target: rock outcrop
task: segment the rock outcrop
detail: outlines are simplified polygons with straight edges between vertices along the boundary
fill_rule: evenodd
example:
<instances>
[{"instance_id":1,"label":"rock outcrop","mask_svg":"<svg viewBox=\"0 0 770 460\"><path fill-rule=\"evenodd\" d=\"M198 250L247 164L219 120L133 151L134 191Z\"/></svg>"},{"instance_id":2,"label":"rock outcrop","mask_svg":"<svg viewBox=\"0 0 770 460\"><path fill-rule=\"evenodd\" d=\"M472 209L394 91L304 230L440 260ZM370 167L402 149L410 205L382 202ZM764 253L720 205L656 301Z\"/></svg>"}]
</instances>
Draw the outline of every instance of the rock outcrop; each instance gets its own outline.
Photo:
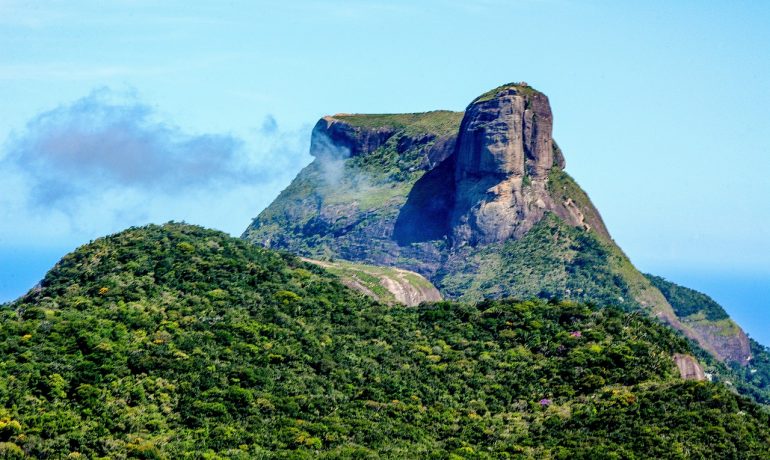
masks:
<instances>
[{"instance_id":1,"label":"rock outcrop","mask_svg":"<svg viewBox=\"0 0 770 460\"><path fill-rule=\"evenodd\" d=\"M327 155L330 148L341 150L346 150L346 156L358 156L367 154L374 151L381 146L394 134L395 130L389 126L385 126L374 128L366 128L355 126L340 120L345 114L339 114L335 116L326 116L317 122L312 132L310 154L316 157Z\"/></svg>"},{"instance_id":2,"label":"rock outcrop","mask_svg":"<svg viewBox=\"0 0 770 460\"><path fill-rule=\"evenodd\" d=\"M266 247L289 250L314 259L329 257L376 265L402 267L430 278L441 268L442 252L434 242L446 239L448 215L453 206L454 184L452 169L455 147L463 112L435 111L413 114L358 115L342 114L322 118L314 127L310 151L316 157L244 233L243 237Z\"/></svg>"},{"instance_id":3,"label":"rock outcrop","mask_svg":"<svg viewBox=\"0 0 770 460\"><path fill-rule=\"evenodd\" d=\"M744 366L749 365L751 358L751 350L749 338L745 333L735 322L730 319L721 320L716 322L704 320L692 321L685 317L682 322L696 332L697 336L704 342L708 343L716 356L719 360L734 362Z\"/></svg>"},{"instance_id":4,"label":"rock outcrop","mask_svg":"<svg viewBox=\"0 0 770 460\"><path fill-rule=\"evenodd\" d=\"M705 373L697 360L693 355L676 353L673 357L674 362L680 374L681 378L686 380L705 381L706 379Z\"/></svg>"},{"instance_id":5,"label":"rock outcrop","mask_svg":"<svg viewBox=\"0 0 770 460\"><path fill-rule=\"evenodd\" d=\"M398 303L408 306L416 306L424 302L434 302L443 300L441 294L427 279L416 273L402 269L341 262L320 261L311 259L303 258L303 261L324 267L333 273L339 276L342 283L351 288L384 303Z\"/></svg>"},{"instance_id":6,"label":"rock outcrop","mask_svg":"<svg viewBox=\"0 0 770 460\"><path fill-rule=\"evenodd\" d=\"M536 179L546 179L553 164L552 115L547 96L521 84L517 85L512 84L496 89L487 96L483 96L473 101L466 110L460 129L457 152L457 174L460 181L469 177L480 177L497 176L501 178L528 175Z\"/></svg>"},{"instance_id":7,"label":"rock outcrop","mask_svg":"<svg viewBox=\"0 0 770 460\"><path fill-rule=\"evenodd\" d=\"M322 117L315 125L311 135L310 153L315 157L333 156L338 157L358 157L367 155L384 146L391 138L396 137L394 146L399 155L417 149L424 158L419 167L424 168L432 168L454 153L457 135L457 131L447 132L442 130L424 129L404 130L404 124L413 121L420 122L434 117L456 117L456 113L445 111L437 111L419 114L406 114L406 120L399 119L399 115L378 115L380 123L374 124L364 115L340 114Z\"/></svg>"},{"instance_id":8,"label":"rock outcrop","mask_svg":"<svg viewBox=\"0 0 770 460\"><path fill-rule=\"evenodd\" d=\"M676 284L661 277L645 275L672 306L675 314L674 320L689 332L688 337L693 338L700 343L709 345L704 347L720 360L738 363L745 366L751 361L752 352L749 339L745 333L729 316L722 306L705 294Z\"/></svg>"},{"instance_id":9,"label":"rock outcrop","mask_svg":"<svg viewBox=\"0 0 770 460\"><path fill-rule=\"evenodd\" d=\"M549 212L557 214L569 225L590 229L584 214L572 199L556 200L548 187L551 170L555 167L563 169L565 165L563 156L552 138L553 117L547 96L522 83L502 86L473 101L467 108L461 126L457 145L455 177L456 183L455 206L451 219L453 244L461 246L467 244L475 245L502 242L512 238L519 238L527 232ZM599 232L606 233L603 223L597 227ZM591 214L599 216L593 209Z\"/></svg>"}]
</instances>

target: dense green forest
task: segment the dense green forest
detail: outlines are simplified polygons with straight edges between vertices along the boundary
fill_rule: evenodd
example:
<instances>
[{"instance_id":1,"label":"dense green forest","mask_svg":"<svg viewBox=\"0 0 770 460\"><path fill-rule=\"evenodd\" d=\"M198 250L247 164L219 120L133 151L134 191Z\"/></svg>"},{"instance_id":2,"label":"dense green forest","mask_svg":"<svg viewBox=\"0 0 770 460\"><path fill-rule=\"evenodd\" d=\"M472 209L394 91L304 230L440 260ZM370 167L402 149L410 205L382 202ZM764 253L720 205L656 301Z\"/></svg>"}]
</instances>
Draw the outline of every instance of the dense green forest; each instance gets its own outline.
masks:
<instances>
[{"instance_id":1,"label":"dense green forest","mask_svg":"<svg viewBox=\"0 0 770 460\"><path fill-rule=\"evenodd\" d=\"M640 313L560 302L489 300L475 304L442 302L413 308L381 305L342 286L332 274L291 256L262 249L218 232L182 224L135 228L96 241L63 258L27 296L0 309L0 458L476 458L770 458L770 418L764 408L718 384L680 380L671 355L692 352L686 340Z\"/></svg>"}]
</instances>

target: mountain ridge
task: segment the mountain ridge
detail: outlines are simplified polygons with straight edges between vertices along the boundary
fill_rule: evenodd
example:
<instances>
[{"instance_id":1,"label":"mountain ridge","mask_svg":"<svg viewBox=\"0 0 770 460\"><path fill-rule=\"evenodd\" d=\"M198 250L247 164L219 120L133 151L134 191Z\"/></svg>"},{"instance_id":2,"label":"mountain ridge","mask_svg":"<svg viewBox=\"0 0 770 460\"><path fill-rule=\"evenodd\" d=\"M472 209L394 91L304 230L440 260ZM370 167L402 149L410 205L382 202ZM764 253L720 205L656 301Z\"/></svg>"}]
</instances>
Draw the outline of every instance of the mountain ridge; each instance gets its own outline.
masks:
<instances>
[{"instance_id":1,"label":"mountain ridge","mask_svg":"<svg viewBox=\"0 0 770 460\"><path fill-rule=\"evenodd\" d=\"M475 98L463 113L440 111L419 114L343 115L321 118L312 132L311 153L316 158L251 224L241 237L266 247L283 249L311 258L330 258L414 270L429 279L447 298L474 298L509 296L524 298L543 296L640 308L672 325L720 360L746 365L752 353L744 332L728 318L717 324L710 318L682 320L660 290L636 269L614 241L590 198L566 172L564 154L551 136L553 118L547 96L524 83L509 83ZM569 281L574 274L585 273L583 281L601 273L589 292ZM503 267L519 267L502 278ZM535 228L538 239L527 237Z\"/></svg>"}]
</instances>

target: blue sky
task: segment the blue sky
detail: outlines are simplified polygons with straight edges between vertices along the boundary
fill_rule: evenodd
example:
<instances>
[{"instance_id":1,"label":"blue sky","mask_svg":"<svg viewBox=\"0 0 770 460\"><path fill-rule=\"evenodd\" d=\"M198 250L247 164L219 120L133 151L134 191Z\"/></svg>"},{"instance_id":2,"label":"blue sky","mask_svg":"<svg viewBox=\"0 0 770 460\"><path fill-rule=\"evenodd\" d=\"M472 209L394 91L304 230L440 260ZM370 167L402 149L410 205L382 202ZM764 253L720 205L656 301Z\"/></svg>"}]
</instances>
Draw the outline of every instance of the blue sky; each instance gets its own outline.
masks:
<instances>
[{"instance_id":1,"label":"blue sky","mask_svg":"<svg viewBox=\"0 0 770 460\"><path fill-rule=\"evenodd\" d=\"M642 2L539 0L507 1L261 1L195 2L138 0L37 2L0 0L0 265L0 300L8 300L25 291L64 253L103 234L144 223L183 220L239 234L309 160L307 149L310 127L323 114L342 112L415 112L441 108L461 111L473 97L504 82L524 80L549 95L555 114L555 137L566 154L568 170L593 198L618 242L641 269L686 282L720 299L753 335L770 344L770 313L766 302L770 277L770 156L766 137L770 131L770 6L769 2L653 1Z\"/></svg>"}]
</instances>

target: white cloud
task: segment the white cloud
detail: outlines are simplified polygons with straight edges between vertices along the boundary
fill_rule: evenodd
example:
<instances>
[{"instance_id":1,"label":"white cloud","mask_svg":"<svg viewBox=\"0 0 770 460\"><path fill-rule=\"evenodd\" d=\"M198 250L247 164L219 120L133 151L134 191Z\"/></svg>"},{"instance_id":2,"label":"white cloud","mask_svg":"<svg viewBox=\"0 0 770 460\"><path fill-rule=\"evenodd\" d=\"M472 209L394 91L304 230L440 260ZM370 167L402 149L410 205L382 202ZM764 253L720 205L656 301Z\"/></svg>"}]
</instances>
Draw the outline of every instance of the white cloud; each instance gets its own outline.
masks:
<instances>
[{"instance_id":1,"label":"white cloud","mask_svg":"<svg viewBox=\"0 0 770 460\"><path fill-rule=\"evenodd\" d=\"M0 244L25 243L35 239L61 240L63 244L82 242L133 225L178 220L204 225L239 234L259 210L268 204L311 158L308 154L309 128L283 131L271 115L255 127L247 139L225 134L191 134L159 116L154 108L142 102L133 94L100 89L74 102L37 115L29 122L25 129L7 141L0 162L3 180L0 184Z\"/></svg>"}]
</instances>

